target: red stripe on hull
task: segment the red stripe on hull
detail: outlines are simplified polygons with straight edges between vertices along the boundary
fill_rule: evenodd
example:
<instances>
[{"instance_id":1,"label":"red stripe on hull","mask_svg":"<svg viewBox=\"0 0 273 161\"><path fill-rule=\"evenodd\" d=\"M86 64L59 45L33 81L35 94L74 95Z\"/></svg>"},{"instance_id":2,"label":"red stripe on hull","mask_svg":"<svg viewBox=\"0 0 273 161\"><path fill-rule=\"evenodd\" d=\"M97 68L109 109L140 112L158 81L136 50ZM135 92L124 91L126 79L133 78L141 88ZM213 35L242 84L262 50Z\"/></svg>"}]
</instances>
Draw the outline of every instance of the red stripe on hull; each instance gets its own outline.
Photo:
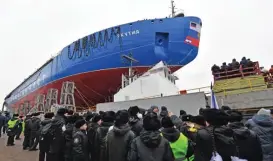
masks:
<instances>
[{"instance_id":1,"label":"red stripe on hull","mask_svg":"<svg viewBox=\"0 0 273 161\"><path fill-rule=\"evenodd\" d=\"M188 44L190 44L196 47L199 47L199 41L201 40L188 36L187 36L185 41L184 42Z\"/></svg>"},{"instance_id":2,"label":"red stripe on hull","mask_svg":"<svg viewBox=\"0 0 273 161\"><path fill-rule=\"evenodd\" d=\"M76 87L74 96L75 100L76 106L85 107L95 105L98 103L105 102L107 97L112 96L116 93L121 85L121 77L123 73L128 73L128 68L121 68L115 69L104 70L86 73L75 75L58 80L38 89L38 90L34 91L10 106L14 108L18 108L20 104L24 103L26 101L30 101L31 107L33 107L35 103L35 98L38 94L42 94L46 95L49 89L53 88L58 90L58 104L60 100L61 90L63 82L69 81L74 82ZM139 73L143 73L149 69L148 67L137 67L133 68L139 72ZM182 66L177 66L175 67L171 67L171 72L177 71Z\"/></svg>"}]
</instances>

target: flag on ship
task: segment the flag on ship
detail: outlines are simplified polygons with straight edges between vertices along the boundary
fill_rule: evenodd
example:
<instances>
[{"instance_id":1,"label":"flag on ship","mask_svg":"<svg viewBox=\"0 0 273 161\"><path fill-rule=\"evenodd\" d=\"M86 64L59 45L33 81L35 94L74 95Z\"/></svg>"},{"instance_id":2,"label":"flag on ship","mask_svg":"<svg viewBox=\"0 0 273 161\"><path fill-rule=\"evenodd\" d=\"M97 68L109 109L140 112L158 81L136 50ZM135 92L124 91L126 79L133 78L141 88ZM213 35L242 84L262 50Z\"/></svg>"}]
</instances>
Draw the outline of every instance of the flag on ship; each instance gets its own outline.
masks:
<instances>
[{"instance_id":1,"label":"flag on ship","mask_svg":"<svg viewBox=\"0 0 273 161\"><path fill-rule=\"evenodd\" d=\"M217 102L216 97L214 93L212 83L211 84L211 108L218 109L219 109L218 103Z\"/></svg>"}]
</instances>

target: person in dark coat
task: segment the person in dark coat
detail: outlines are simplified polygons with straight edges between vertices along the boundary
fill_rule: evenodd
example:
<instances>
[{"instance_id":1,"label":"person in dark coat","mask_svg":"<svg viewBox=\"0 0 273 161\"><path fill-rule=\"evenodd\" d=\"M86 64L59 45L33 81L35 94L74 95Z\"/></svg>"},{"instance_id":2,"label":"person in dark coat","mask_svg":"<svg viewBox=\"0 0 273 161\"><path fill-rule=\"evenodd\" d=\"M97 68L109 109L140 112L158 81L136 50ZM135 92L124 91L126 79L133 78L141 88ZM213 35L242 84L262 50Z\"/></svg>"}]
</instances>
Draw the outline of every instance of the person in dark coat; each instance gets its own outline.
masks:
<instances>
[{"instance_id":1,"label":"person in dark coat","mask_svg":"<svg viewBox=\"0 0 273 161\"><path fill-rule=\"evenodd\" d=\"M65 123L66 125L65 119L66 119L65 115L68 111L68 110L64 108L60 108L59 110L58 108L57 114L53 120L52 121L53 137L54 135L52 142L50 143L50 147L49 156L51 161L64 161L64 151L65 141L63 133L65 130Z\"/></svg>"},{"instance_id":2,"label":"person in dark coat","mask_svg":"<svg viewBox=\"0 0 273 161\"><path fill-rule=\"evenodd\" d=\"M260 109L257 114L252 117L252 119L248 120L246 124L246 125L249 129L254 131L258 136L260 140L262 146L263 154L263 161L272 161L273 159L273 122L272 117L269 110L264 109Z\"/></svg>"},{"instance_id":3,"label":"person in dark coat","mask_svg":"<svg viewBox=\"0 0 273 161\"><path fill-rule=\"evenodd\" d=\"M65 161L72 161L72 147L73 139L73 135L75 131L75 123L77 120L77 116L69 116L66 121L67 125L66 123L66 130L64 131L65 143L64 155Z\"/></svg>"},{"instance_id":4,"label":"person in dark coat","mask_svg":"<svg viewBox=\"0 0 273 161\"><path fill-rule=\"evenodd\" d=\"M95 156L92 156L94 160L99 161L105 161L106 159L106 145L105 138L108 132L110 127L114 125L115 116L115 112L111 111L108 111L103 114L102 115L102 121L101 126L97 129L96 133L95 140L94 144L95 148L94 150Z\"/></svg>"},{"instance_id":5,"label":"person in dark coat","mask_svg":"<svg viewBox=\"0 0 273 161\"><path fill-rule=\"evenodd\" d=\"M24 125L24 137L23 146L23 150L27 150L25 149L30 148L31 131L31 119L32 115L31 114L27 114L29 115L26 115L26 117L24 121L25 122Z\"/></svg>"},{"instance_id":6,"label":"person in dark coat","mask_svg":"<svg viewBox=\"0 0 273 161\"><path fill-rule=\"evenodd\" d=\"M131 127L128 125L129 117L127 110L121 110L116 113L116 119L114 125L113 130L109 131L108 135L107 133L106 144L106 161L127 161L128 151L130 148L131 143L132 141L135 137L135 135L133 131L131 131ZM116 148L117 146L118 144L118 148Z\"/></svg>"},{"instance_id":7,"label":"person in dark coat","mask_svg":"<svg viewBox=\"0 0 273 161\"><path fill-rule=\"evenodd\" d=\"M148 112L144 118L143 123L144 130L141 132L140 136L136 137L132 142L130 150L128 156L128 161L174 161L174 157L170 146L168 142L165 138L161 136L159 131L160 127L160 122L158 118L156 113L152 112Z\"/></svg>"},{"instance_id":8,"label":"person in dark coat","mask_svg":"<svg viewBox=\"0 0 273 161\"><path fill-rule=\"evenodd\" d=\"M2 112L0 112L0 138L2 134L2 128L5 126L6 120L5 116L2 115Z\"/></svg>"},{"instance_id":9,"label":"person in dark coat","mask_svg":"<svg viewBox=\"0 0 273 161\"><path fill-rule=\"evenodd\" d=\"M15 139L17 140L21 140L20 136L22 132L23 128L23 116L19 116L18 122L18 126Z\"/></svg>"},{"instance_id":10,"label":"person in dark coat","mask_svg":"<svg viewBox=\"0 0 273 161\"><path fill-rule=\"evenodd\" d=\"M231 161L231 157L233 156L237 156L236 148L235 143L233 137L233 130L226 126L228 122L229 117L227 113L224 112L226 111L215 109L203 109L202 114L204 117L206 121L207 127L199 130L197 133L196 139L195 154L195 161L210 161L214 155L214 157L215 157L217 153L222 157L223 161Z\"/></svg>"},{"instance_id":11,"label":"person in dark coat","mask_svg":"<svg viewBox=\"0 0 273 161\"><path fill-rule=\"evenodd\" d=\"M179 145L183 145L181 146L177 146L173 148L172 149L174 156L176 160L180 159L184 160L186 159L190 161L192 161L194 157L193 155L194 153L193 144L185 135L181 133L178 129L174 128L174 125L170 117L166 116L167 117L163 117L161 121L161 124L163 128L161 131L162 135L171 143ZM186 147L188 148L183 148Z\"/></svg>"},{"instance_id":12,"label":"person in dark coat","mask_svg":"<svg viewBox=\"0 0 273 161\"><path fill-rule=\"evenodd\" d=\"M30 149L28 150L33 151L38 150L37 147L37 146L39 142L40 133L39 132L41 131L39 131L41 127L41 119L39 117L40 113L34 113L32 118L31 119L31 134L30 145Z\"/></svg>"},{"instance_id":13,"label":"person in dark coat","mask_svg":"<svg viewBox=\"0 0 273 161\"><path fill-rule=\"evenodd\" d=\"M46 113L44 116L45 119L42 122L41 120L41 125L39 145L39 151L40 149L39 156L39 161L45 161L45 157L46 159L46 161L50 161L48 156L50 145L50 143L53 138L53 137L50 132L48 127L49 127L52 121L53 116L54 118L54 113ZM43 134L44 131L47 131L47 133ZM45 129L46 128L48 129Z\"/></svg>"},{"instance_id":14,"label":"person in dark coat","mask_svg":"<svg viewBox=\"0 0 273 161\"><path fill-rule=\"evenodd\" d=\"M86 121L83 119L79 119L81 120L77 120L75 124L76 131L75 132L73 135L72 151L73 161L89 161L88 143L88 139L86 134L86 130L87 128Z\"/></svg>"},{"instance_id":15,"label":"person in dark coat","mask_svg":"<svg viewBox=\"0 0 273 161\"><path fill-rule=\"evenodd\" d=\"M8 122L11 118L10 113L6 112L5 111L5 116L6 120L5 118L5 124L3 128L3 133L4 135L7 131L8 127L7 123L8 125Z\"/></svg>"},{"instance_id":16,"label":"person in dark coat","mask_svg":"<svg viewBox=\"0 0 273 161\"><path fill-rule=\"evenodd\" d=\"M142 119L143 115L140 113L140 109L136 106L131 106L133 107L130 107L128 111L129 113L129 125L131 126L131 130L135 133L136 136L139 136L141 131L143 130L143 126Z\"/></svg>"},{"instance_id":17,"label":"person in dark coat","mask_svg":"<svg viewBox=\"0 0 273 161\"><path fill-rule=\"evenodd\" d=\"M95 144L95 138L97 129L100 127L101 123L101 117L100 115L95 113L94 115L93 113L93 119L92 117L91 122L89 126L87 134L88 138L89 146L89 152L91 156L92 159L90 160L96 160L96 158L94 157L99 156L95 154L96 150L95 150L96 148L94 142Z\"/></svg>"},{"instance_id":18,"label":"person in dark coat","mask_svg":"<svg viewBox=\"0 0 273 161\"><path fill-rule=\"evenodd\" d=\"M263 154L261 144L259 139L257 135L251 130L244 126L245 125L241 122L243 118L241 113L239 111L233 110L231 110L227 112L230 116L228 127L232 129L234 133L235 143L238 148L239 152L239 156L241 159L245 159L248 161L263 161Z\"/></svg>"},{"instance_id":19,"label":"person in dark coat","mask_svg":"<svg viewBox=\"0 0 273 161\"><path fill-rule=\"evenodd\" d=\"M182 117L185 115L187 115L186 111L182 110L180 110L180 114L179 117L182 121Z\"/></svg>"},{"instance_id":20,"label":"person in dark coat","mask_svg":"<svg viewBox=\"0 0 273 161\"><path fill-rule=\"evenodd\" d=\"M161 107L161 111L159 116L160 120L164 117L167 117L168 116L168 112L167 107L163 106Z\"/></svg>"}]
</instances>

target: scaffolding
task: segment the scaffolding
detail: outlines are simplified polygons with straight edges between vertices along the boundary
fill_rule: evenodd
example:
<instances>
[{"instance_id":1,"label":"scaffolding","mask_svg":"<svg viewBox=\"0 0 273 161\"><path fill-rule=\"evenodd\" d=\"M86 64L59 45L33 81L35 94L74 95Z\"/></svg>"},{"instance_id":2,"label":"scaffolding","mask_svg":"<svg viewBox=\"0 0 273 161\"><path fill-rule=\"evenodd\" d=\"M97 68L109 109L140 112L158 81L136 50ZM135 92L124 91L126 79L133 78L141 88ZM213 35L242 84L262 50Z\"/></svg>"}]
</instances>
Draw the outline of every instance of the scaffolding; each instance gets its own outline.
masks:
<instances>
[{"instance_id":1,"label":"scaffolding","mask_svg":"<svg viewBox=\"0 0 273 161\"><path fill-rule=\"evenodd\" d=\"M48 91L46 98L45 111L45 112L49 112L51 111L51 107L53 104L57 104L58 102L57 103L58 94L58 90L53 88L50 88Z\"/></svg>"},{"instance_id":2,"label":"scaffolding","mask_svg":"<svg viewBox=\"0 0 273 161\"><path fill-rule=\"evenodd\" d=\"M60 105L62 105L66 107L66 108L71 110L76 111L75 102L74 94L75 84L76 83L72 82L66 81L68 82L63 82L62 86L61 93Z\"/></svg>"},{"instance_id":3,"label":"scaffolding","mask_svg":"<svg viewBox=\"0 0 273 161\"><path fill-rule=\"evenodd\" d=\"M31 108L30 103L29 101L25 101L23 106L24 106L25 115L27 115L29 113Z\"/></svg>"},{"instance_id":4,"label":"scaffolding","mask_svg":"<svg viewBox=\"0 0 273 161\"><path fill-rule=\"evenodd\" d=\"M30 110L33 112L37 112L44 111L44 109L45 95L43 94L38 94L35 101L35 105L33 109L34 110Z\"/></svg>"}]
</instances>

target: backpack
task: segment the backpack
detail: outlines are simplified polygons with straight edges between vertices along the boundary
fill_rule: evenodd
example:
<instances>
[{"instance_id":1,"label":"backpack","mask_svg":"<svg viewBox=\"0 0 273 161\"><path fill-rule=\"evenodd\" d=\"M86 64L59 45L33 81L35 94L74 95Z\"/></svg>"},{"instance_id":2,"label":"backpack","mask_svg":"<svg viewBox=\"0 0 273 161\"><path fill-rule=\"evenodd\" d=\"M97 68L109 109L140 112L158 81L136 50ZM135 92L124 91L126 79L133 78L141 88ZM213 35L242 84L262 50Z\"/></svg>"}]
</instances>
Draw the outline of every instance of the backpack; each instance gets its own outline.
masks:
<instances>
[{"instance_id":1,"label":"backpack","mask_svg":"<svg viewBox=\"0 0 273 161\"><path fill-rule=\"evenodd\" d=\"M49 136L53 136L52 123L49 123L47 124L41 128L40 135L41 133L41 140Z\"/></svg>"}]
</instances>

